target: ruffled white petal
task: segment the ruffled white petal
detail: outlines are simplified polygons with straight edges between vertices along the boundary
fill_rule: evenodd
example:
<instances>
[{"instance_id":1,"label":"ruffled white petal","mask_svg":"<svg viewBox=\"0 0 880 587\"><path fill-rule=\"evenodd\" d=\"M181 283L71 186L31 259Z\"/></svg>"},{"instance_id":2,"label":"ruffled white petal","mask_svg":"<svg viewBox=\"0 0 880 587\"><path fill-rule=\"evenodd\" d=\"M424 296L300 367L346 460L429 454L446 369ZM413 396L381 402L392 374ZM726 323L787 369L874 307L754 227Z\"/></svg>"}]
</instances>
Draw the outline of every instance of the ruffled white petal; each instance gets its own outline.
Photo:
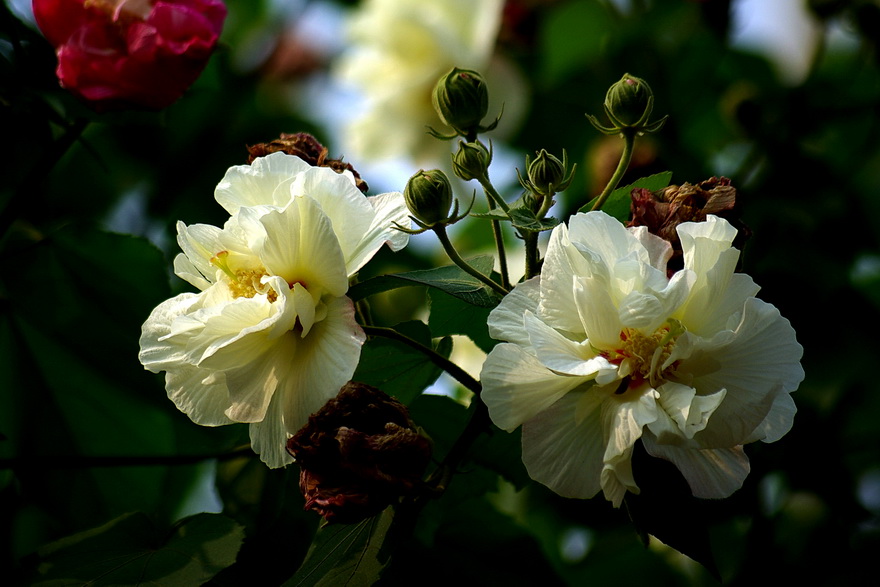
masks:
<instances>
[{"instance_id":1,"label":"ruffled white petal","mask_svg":"<svg viewBox=\"0 0 880 587\"><path fill-rule=\"evenodd\" d=\"M650 455L672 462L684 476L696 498L717 499L728 497L741 487L750 470L749 461L741 446L717 449L705 449L681 448L669 445L659 444L649 431L643 437L643 444Z\"/></svg>"},{"instance_id":2,"label":"ruffled white petal","mask_svg":"<svg viewBox=\"0 0 880 587\"><path fill-rule=\"evenodd\" d=\"M481 398L488 407L491 419L500 428L511 431L550 406L569 391L589 380L583 377L560 376L547 369L534 357L517 345L502 343L494 347L487 357L480 376L483 387Z\"/></svg>"},{"instance_id":3,"label":"ruffled white petal","mask_svg":"<svg viewBox=\"0 0 880 587\"><path fill-rule=\"evenodd\" d=\"M588 389L584 391L574 391L566 394L523 424L522 435L522 458L530 476L563 497L578 498L591 498L601 490L599 481L603 465L603 441L600 414L601 396ZM590 405L578 411L578 406L586 403ZM579 411L581 418L575 417Z\"/></svg>"},{"instance_id":4,"label":"ruffled white petal","mask_svg":"<svg viewBox=\"0 0 880 587\"><path fill-rule=\"evenodd\" d=\"M291 285L298 282L306 286L315 298L325 294L343 296L348 289L348 277L341 248L329 219L314 200L304 197L295 197L283 210L272 210L259 216L258 221L261 229L253 228L255 236L251 243L251 248L270 274L282 277ZM250 215L251 209L244 209L239 213L244 219Z\"/></svg>"},{"instance_id":5,"label":"ruffled white petal","mask_svg":"<svg viewBox=\"0 0 880 587\"><path fill-rule=\"evenodd\" d=\"M372 221L366 232L348 249L344 250L345 255L346 269L349 276L353 275L370 260L383 245L387 244L392 251L398 251L407 245L409 238L408 234L395 228L395 224L409 229L412 225L409 215L409 211L400 192L391 192L367 198L373 209Z\"/></svg>"},{"instance_id":6,"label":"ruffled white petal","mask_svg":"<svg viewBox=\"0 0 880 587\"><path fill-rule=\"evenodd\" d=\"M633 477L631 459L635 442L641 437L644 427L658 419L657 392L649 388L644 390L631 390L621 395L611 394L601 405L601 422L605 442L604 463L600 478L601 487L606 498L613 503L615 507L619 507L626 492L640 493Z\"/></svg>"},{"instance_id":7,"label":"ruffled white petal","mask_svg":"<svg viewBox=\"0 0 880 587\"><path fill-rule=\"evenodd\" d=\"M540 301L540 277L536 277L516 285L510 293L503 298L497 307L493 309L488 318L489 333L492 338L522 345L529 345L529 336L524 324L524 317L527 312L536 312Z\"/></svg>"},{"instance_id":8,"label":"ruffled white petal","mask_svg":"<svg viewBox=\"0 0 880 587\"><path fill-rule=\"evenodd\" d=\"M531 312L527 312L524 317L524 324L529 336L530 343L537 359L544 367L561 374L593 378L602 370L617 373L617 367L609 363L607 359L601 356L597 356L588 341L578 343L563 336L557 331L549 327L541 321Z\"/></svg>"},{"instance_id":9,"label":"ruffled white petal","mask_svg":"<svg viewBox=\"0 0 880 587\"><path fill-rule=\"evenodd\" d=\"M243 207L261 206L268 205L283 207L288 203L291 197L290 186L296 176L312 168L309 164L298 157L279 152L255 159L251 165L236 166L229 168L224 177L215 189L215 200L231 214L235 214Z\"/></svg>"},{"instance_id":10,"label":"ruffled white petal","mask_svg":"<svg viewBox=\"0 0 880 587\"><path fill-rule=\"evenodd\" d=\"M749 298L744 305L742 319L732 337L720 332L719 342L709 341L701 349L703 354L712 358L717 364L717 370L694 377L691 383L701 394L709 394L721 389L727 389L727 395L704 430L694 436L705 448L722 448L741 444L749 439L754 431L768 417L776 401L776 394L793 392L805 376L800 361L803 350L796 340L794 331L788 321L781 316L775 307L755 298ZM681 362L680 371L688 371L692 358Z\"/></svg>"}]
</instances>

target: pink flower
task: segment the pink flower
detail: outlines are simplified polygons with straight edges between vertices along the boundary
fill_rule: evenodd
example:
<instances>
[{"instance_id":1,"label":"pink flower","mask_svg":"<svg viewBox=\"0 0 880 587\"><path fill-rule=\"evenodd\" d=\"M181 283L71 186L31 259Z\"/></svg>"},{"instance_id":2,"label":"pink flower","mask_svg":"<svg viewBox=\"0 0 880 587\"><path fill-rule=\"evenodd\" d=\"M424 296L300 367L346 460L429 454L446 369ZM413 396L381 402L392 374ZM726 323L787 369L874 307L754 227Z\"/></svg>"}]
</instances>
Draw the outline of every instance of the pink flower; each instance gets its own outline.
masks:
<instances>
[{"instance_id":1,"label":"pink flower","mask_svg":"<svg viewBox=\"0 0 880 587\"><path fill-rule=\"evenodd\" d=\"M88 102L97 110L132 107L161 109L175 102L201 73L217 42L226 14L226 6L219 0L33 0L33 9L38 26L56 50L58 58L57 74L62 86Z\"/></svg>"}]
</instances>

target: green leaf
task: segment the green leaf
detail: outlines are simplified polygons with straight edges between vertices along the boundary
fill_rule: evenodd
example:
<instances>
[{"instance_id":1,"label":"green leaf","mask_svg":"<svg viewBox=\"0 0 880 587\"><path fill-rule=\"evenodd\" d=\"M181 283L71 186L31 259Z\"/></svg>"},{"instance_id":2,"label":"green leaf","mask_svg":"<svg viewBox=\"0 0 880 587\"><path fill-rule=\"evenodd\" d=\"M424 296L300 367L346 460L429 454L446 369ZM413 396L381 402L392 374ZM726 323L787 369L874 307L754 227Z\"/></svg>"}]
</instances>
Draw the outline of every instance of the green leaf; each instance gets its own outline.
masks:
<instances>
[{"instance_id":1,"label":"green leaf","mask_svg":"<svg viewBox=\"0 0 880 587\"><path fill-rule=\"evenodd\" d=\"M553 217L542 218L538 218L536 214L527 208L511 208L510 213L514 227L534 232L538 232L550 230L559 224L559 220Z\"/></svg>"},{"instance_id":2,"label":"green leaf","mask_svg":"<svg viewBox=\"0 0 880 587\"><path fill-rule=\"evenodd\" d=\"M493 424L488 434L480 436L472 448L470 460L499 474L518 489L522 489L532 481L522 461L521 436L521 428L517 428L514 432L510 433L498 428Z\"/></svg>"},{"instance_id":3,"label":"green leaf","mask_svg":"<svg viewBox=\"0 0 880 587\"><path fill-rule=\"evenodd\" d=\"M485 307L495 307L500 299L486 286L454 264L442 267L374 277L351 287L347 296L356 301L374 294L406 286L425 285L443 291L461 299L470 304ZM485 275L490 275L494 266L494 258L490 255L482 255L466 260L470 265Z\"/></svg>"},{"instance_id":4,"label":"green leaf","mask_svg":"<svg viewBox=\"0 0 880 587\"><path fill-rule=\"evenodd\" d=\"M159 529L147 514L138 512L124 515L96 528L70 536L40 548L36 555L34 580L31 584L37 586L87 584L95 587L130 585L198 585L208 580L221 570L234 562L244 536L244 529L227 517L217 514L198 514L180 521L170 531Z\"/></svg>"},{"instance_id":5,"label":"green leaf","mask_svg":"<svg viewBox=\"0 0 880 587\"><path fill-rule=\"evenodd\" d=\"M506 221L510 221L511 219L510 215L500 209L496 208L480 213L470 213L469 216L476 218L493 220Z\"/></svg>"},{"instance_id":6,"label":"green leaf","mask_svg":"<svg viewBox=\"0 0 880 587\"><path fill-rule=\"evenodd\" d=\"M667 171L638 179L629 185L615 189L605 202L601 209L608 214L624 223L629 220L631 207L631 191L636 188L644 188L653 191L658 191L669 186L673 172ZM578 212L586 212L590 211L598 196L580 208Z\"/></svg>"},{"instance_id":7,"label":"green leaf","mask_svg":"<svg viewBox=\"0 0 880 587\"><path fill-rule=\"evenodd\" d=\"M497 343L489 334L487 321L492 308L467 304L459 298L455 297L438 290L431 290L429 294L430 310L428 325L434 336L467 335L479 348L488 353Z\"/></svg>"},{"instance_id":8,"label":"green leaf","mask_svg":"<svg viewBox=\"0 0 880 587\"><path fill-rule=\"evenodd\" d=\"M390 563L390 551L386 542L394 517L393 508L389 507L376 516L361 521L355 524L328 524L319 529L304 563L292 578L284 583L284 587L370 587L378 581L383 570Z\"/></svg>"},{"instance_id":9,"label":"green leaf","mask_svg":"<svg viewBox=\"0 0 880 587\"><path fill-rule=\"evenodd\" d=\"M402 342L380 336L376 336L367 341L362 348L360 362L351 380L363 382L378 388L407 404L422 393L424 389L435 382L442 370L429 359L425 354ZM412 321L396 325L395 330L434 350L443 356L448 357L452 349L452 341L448 338L441 339L435 348L432 343L431 332L423 322Z\"/></svg>"}]
</instances>

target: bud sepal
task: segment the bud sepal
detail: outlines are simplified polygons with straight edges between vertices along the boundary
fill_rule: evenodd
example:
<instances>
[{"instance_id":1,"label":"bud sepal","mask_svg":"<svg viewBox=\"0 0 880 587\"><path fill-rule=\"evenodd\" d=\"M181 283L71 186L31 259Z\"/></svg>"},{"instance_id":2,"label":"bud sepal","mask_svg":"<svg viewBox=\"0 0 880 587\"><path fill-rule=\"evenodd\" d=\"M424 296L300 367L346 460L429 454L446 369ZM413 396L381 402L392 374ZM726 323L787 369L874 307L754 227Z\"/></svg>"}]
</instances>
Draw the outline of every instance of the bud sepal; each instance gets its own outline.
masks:
<instances>
[{"instance_id":1,"label":"bud sepal","mask_svg":"<svg viewBox=\"0 0 880 587\"><path fill-rule=\"evenodd\" d=\"M653 122L648 122L653 111L654 97L651 89L647 82L640 78L634 77L627 73L617 82L610 87L607 93L603 107L606 115L612 124L609 128L601 124L595 116L588 114L586 116L592 125L598 130L607 135L642 134L658 132L662 128L668 119L668 115Z\"/></svg>"},{"instance_id":2,"label":"bud sepal","mask_svg":"<svg viewBox=\"0 0 880 587\"><path fill-rule=\"evenodd\" d=\"M409 234L419 234L440 225L454 224L469 214L473 201L465 213L458 215L459 205L458 200L453 198L452 188L448 178L443 171L435 169L426 171L421 169L409 179L403 193L405 202L411 214L409 218L421 228L416 230L407 228L397 223L393 224L396 229Z\"/></svg>"}]
</instances>

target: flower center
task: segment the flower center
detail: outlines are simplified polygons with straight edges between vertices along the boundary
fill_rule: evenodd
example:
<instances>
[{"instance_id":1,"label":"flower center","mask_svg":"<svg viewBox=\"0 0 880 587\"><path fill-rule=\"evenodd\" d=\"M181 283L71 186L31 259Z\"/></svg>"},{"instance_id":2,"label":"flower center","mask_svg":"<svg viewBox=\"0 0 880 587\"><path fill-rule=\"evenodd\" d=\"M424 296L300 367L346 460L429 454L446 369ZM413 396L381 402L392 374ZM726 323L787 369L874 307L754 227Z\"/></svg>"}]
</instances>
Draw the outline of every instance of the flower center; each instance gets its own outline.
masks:
<instances>
[{"instance_id":1,"label":"flower center","mask_svg":"<svg viewBox=\"0 0 880 587\"><path fill-rule=\"evenodd\" d=\"M630 378L630 387L636 387L646 381L653 387L658 386L675 367L674 363L665 368L663 366L671 355L676 339L686 330L677 320L672 319L648 336L636 328L625 328L620 332L621 345L613 350L600 352L609 362L619 365L619 375Z\"/></svg>"},{"instance_id":2,"label":"flower center","mask_svg":"<svg viewBox=\"0 0 880 587\"><path fill-rule=\"evenodd\" d=\"M262 282L262 278L269 275L264 268L234 270L229 267L228 260L229 251L220 251L210 260L211 264L219 268L230 279L227 283L234 298L244 297L251 298L258 294L265 294L270 302L276 301L278 294L270 287Z\"/></svg>"}]
</instances>

